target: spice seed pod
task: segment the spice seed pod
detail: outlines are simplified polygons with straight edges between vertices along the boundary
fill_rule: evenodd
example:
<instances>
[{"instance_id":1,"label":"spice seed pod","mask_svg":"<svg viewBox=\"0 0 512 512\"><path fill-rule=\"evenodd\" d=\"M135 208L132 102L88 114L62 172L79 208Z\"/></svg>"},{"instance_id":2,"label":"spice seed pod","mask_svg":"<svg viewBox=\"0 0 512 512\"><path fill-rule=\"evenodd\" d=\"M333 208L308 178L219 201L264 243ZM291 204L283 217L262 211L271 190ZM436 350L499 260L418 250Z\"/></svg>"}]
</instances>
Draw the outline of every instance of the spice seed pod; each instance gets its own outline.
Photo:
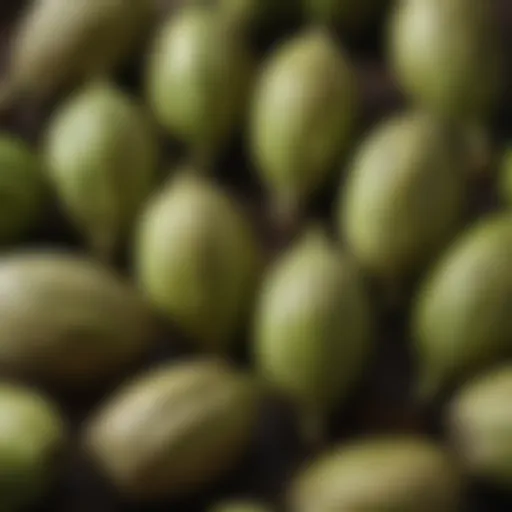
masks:
<instances>
[{"instance_id":1,"label":"spice seed pod","mask_svg":"<svg viewBox=\"0 0 512 512\"><path fill-rule=\"evenodd\" d=\"M249 377L239 373L220 361L204 360L168 364L140 376L117 391L89 422L84 435L84 446L103 472L125 497L139 501L152 500L195 492L217 480L234 466L247 447L259 416L261 392L258 385Z\"/></svg>"},{"instance_id":2,"label":"spice seed pod","mask_svg":"<svg viewBox=\"0 0 512 512\"><path fill-rule=\"evenodd\" d=\"M423 439L395 437L360 440L347 445L341 445L310 463L292 484L289 495L290 510L294 512L311 512L392 510L396 512L453 512L460 509L461 502L462 480L449 457L438 447Z\"/></svg>"},{"instance_id":3,"label":"spice seed pod","mask_svg":"<svg viewBox=\"0 0 512 512\"><path fill-rule=\"evenodd\" d=\"M37 157L23 141L5 133L0 133L0 244L9 243L17 240L21 237L36 224L43 210L46 194L46 188L44 180L42 166Z\"/></svg>"},{"instance_id":4,"label":"spice seed pod","mask_svg":"<svg viewBox=\"0 0 512 512\"><path fill-rule=\"evenodd\" d=\"M457 137L452 135L451 129L422 112L412 111L397 115L384 121L373 130L358 150L348 172L348 178L340 189L338 212L338 229L360 264L379 277L392 282L407 277L423 269L451 238L460 226L466 207L467 181L470 171L466 169L468 161L462 150Z\"/></svg>"},{"instance_id":5,"label":"spice seed pod","mask_svg":"<svg viewBox=\"0 0 512 512\"><path fill-rule=\"evenodd\" d=\"M487 0L398 0L392 13L389 31L389 57L399 84L411 98L429 110L445 116L467 119L486 117L494 106L501 93L503 77L503 59L499 41L499 31L494 19L494 3Z\"/></svg>"},{"instance_id":6,"label":"spice seed pod","mask_svg":"<svg viewBox=\"0 0 512 512\"><path fill-rule=\"evenodd\" d=\"M159 151L155 133L141 108L129 97L109 83L101 81L89 84L70 98L65 104L58 109L48 129L44 148L50 180L71 220L82 233L93 253L105 259L110 259L122 238L126 235L142 203L147 197L155 183Z\"/></svg>"},{"instance_id":7,"label":"spice seed pod","mask_svg":"<svg viewBox=\"0 0 512 512\"><path fill-rule=\"evenodd\" d=\"M254 356L257 370L269 383L290 397L297 405L303 422L302 427L305 437L314 442L322 435L324 417L342 403L361 376L370 354L373 319L369 300L363 279L351 261L336 251L321 228L315 226L306 231L294 246L277 261L264 280L257 304L254 327Z\"/></svg>"},{"instance_id":8,"label":"spice seed pod","mask_svg":"<svg viewBox=\"0 0 512 512\"><path fill-rule=\"evenodd\" d=\"M419 370L419 391L425 398L429 398L446 386L477 371L512 352L512 274L509 267L512 256L512 214L495 214L480 221L460 236L435 265L420 286L412 317L412 331Z\"/></svg>"},{"instance_id":9,"label":"spice seed pod","mask_svg":"<svg viewBox=\"0 0 512 512\"><path fill-rule=\"evenodd\" d=\"M62 253L37 251L33 253L20 253L2 257L0 261L0 289L3 295L0 304L0 366L3 371L47 383L65 390L95 387L114 376L136 360L149 346L153 332L152 320L144 304L132 289L109 270L81 257Z\"/></svg>"},{"instance_id":10,"label":"spice seed pod","mask_svg":"<svg viewBox=\"0 0 512 512\"><path fill-rule=\"evenodd\" d=\"M169 18L157 35L149 59L146 76L146 95L156 118L170 133L187 144L201 164L208 164L229 138L237 124L242 121L252 76L253 59L238 30L225 16L208 6L190 6Z\"/></svg>"},{"instance_id":11,"label":"spice seed pod","mask_svg":"<svg viewBox=\"0 0 512 512\"><path fill-rule=\"evenodd\" d=\"M52 484L58 468L58 459L62 452L65 444L66 435L64 423L57 408L44 397L26 388L3 383L0 387L0 409L2 416L2 427L0 431L0 504L1 509L11 512L23 509L43 496Z\"/></svg>"},{"instance_id":12,"label":"spice seed pod","mask_svg":"<svg viewBox=\"0 0 512 512\"><path fill-rule=\"evenodd\" d=\"M18 27L13 40L7 81L0 90L0 102L22 99L26 96L35 99L46 98L75 83L99 74L109 73L127 54L145 30L152 16L152 4L146 0L36 0L31 3Z\"/></svg>"},{"instance_id":13,"label":"spice seed pod","mask_svg":"<svg viewBox=\"0 0 512 512\"><path fill-rule=\"evenodd\" d=\"M303 205L325 182L331 169L347 149L352 137L358 106L355 76L351 66L343 52L324 29L310 29L283 44L270 58L264 68L256 86L250 124L250 149L261 178L269 190L278 214L293 217Z\"/></svg>"},{"instance_id":14,"label":"spice seed pod","mask_svg":"<svg viewBox=\"0 0 512 512\"><path fill-rule=\"evenodd\" d=\"M218 504L207 510L209 512L271 512L271 509L267 506L259 503L247 501L231 501Z\"/></svg>"},{"instance_id":15,"label":"spice seed pod","mask_svg":"<svg viewBox=\"0 0 512 512\"><path fill-rule=\"evenodd\" d=\"M512 366L509 364L490 371L476 378L461 389L455 397L450 407L448 421L449 434L463 466L471 475L479 477L507 491L512 490L512 410L510 406L510 398L512 394Z\"/></svg>"},{"instance_id":16,"label":"spice seed pod","mask_svg":"<svg viewBox=\"0 0 512 512\"><path fill-rule=\"evenodd\" d=\"M259 273L262 257L251 227L234 201L211 181L195 172L195 168L182 168L150 202L139 223L135 251L135 266L141 288L153 305L193 339L199 349L207 351L222 352L230 348L235 333L248 312Z\"/></svg>"}]
</instances>

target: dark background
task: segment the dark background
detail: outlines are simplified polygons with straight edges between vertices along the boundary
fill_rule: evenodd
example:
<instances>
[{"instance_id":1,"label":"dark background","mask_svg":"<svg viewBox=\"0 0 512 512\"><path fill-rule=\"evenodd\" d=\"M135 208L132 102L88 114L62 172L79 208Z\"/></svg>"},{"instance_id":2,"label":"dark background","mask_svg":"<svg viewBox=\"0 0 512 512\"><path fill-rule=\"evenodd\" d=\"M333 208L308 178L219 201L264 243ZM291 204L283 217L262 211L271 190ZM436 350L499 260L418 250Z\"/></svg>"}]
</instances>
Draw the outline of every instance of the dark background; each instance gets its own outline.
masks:
<instances>
[{"instance_id":1,"label":"dark background","mask_svg":"<svg viewBox=\"0 0 512 512\"><path fill-rule=\"evenodd\" d=\"M213 489L184 502L141 507L124 505L92 470L74 442L66 459L66 468L51 496L46 497L45 505L33 511L119 512L124 511L201 511L218 497L245 496L278 502L288 476L307 454L307 449L299 443L295 430L293 415L286 405L277 402L268 404L251 449L242 464ZM378 356L372 370L351 403L333 418L331 425L331 441L365 433L393 431L422 432L437 436L440 430L439 420L443 400L429 411L419 411L410 403L409 396L412 369L407 352L407 299L398 307L381 307L382 314ZM357 40L345 40L357 67L365 100L364 129L382 117L403 105L403 99L386 70L380 50L381 31L376 27ZM248 162L243 158L241 136L218 162L218 178L244 201L272 254L284 245L289 237L273 228L266 213L264 198ZM23 105L0 119L0 128L12 130L22 135L28 140L36 142L49 109ZM50 243L72 247L79 246L78 237L56 210L51 213L27 245ZM467 512L512 511L512 500L475 483L469 493ZM10 29L24 3L18 0L0 0L0 78L5 65ZM497 150L508 137L512 140L512 96L510 86L494 119L493 134ZM101 396L58 397L75 432L83 419ZM146 366L159 359L186 356L182 337L169 328L154 353L141 366ZM512 69L512 0L488 0L495 3L504 43L508 51L508 66ZM491 177L485 175L474 181L474 215L496 206ZM128 89L137 90L139 82L138 65L133 65L119 74L119 83ZM311 206L310 215L327 217L332 203L332 195L327 191ZM179 157L181 148L169 141L169 163ZM257 47L264 52L269 43L260 37ZM247 358L242 352L238 360L244 365ZM172 0L164 0L162 4L173 4Z\"/></svg>"}]
</instances>

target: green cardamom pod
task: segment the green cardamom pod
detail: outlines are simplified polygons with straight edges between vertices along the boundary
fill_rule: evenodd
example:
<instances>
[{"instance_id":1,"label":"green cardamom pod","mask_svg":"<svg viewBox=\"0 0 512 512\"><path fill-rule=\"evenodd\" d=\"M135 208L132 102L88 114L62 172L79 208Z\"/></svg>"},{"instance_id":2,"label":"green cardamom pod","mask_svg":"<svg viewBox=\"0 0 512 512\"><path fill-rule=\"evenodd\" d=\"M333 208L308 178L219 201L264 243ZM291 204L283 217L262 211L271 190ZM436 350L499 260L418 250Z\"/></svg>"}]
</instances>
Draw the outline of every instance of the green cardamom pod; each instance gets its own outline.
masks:
<instances>
[{"instance_id":1,"label":"green cardamom pod","mask_svg":"<svg viewBox=\"0 0 512 512\"><path fill-rule=\"evenodd\" d=\"M270 512L271 509L265 505L255 502L245 501L239 500L241 501L231 501L220 503L208 509L208 512Z\"/></svg>"},{"instance_id":2,"label":"green cardamom pod","mask_svg":"<svg viewBox=\"0 0 512 512\"><path fill-rule=\"evenodd\" d=\"M48 129L44 148L49 178L69 217L82 233L93 253L106 259L111 258L120 241L128 232L142 203L155 185L159 152L155 133L140 106L131 98L107 82L93 82L80 90L57 109Z\"/></svg>"},{"instance_id":3,"label":"green cardamom pod","mask_svg":"<svg viewBox=\"0 0 512 512\"><path fill-rule=\"evenodd\" d=\"M202 177L190 167L182 170L151 200L141 218L138 230L135 251L135 264L140 287L153 305L187 334L192 337L198 348L207 351L225 351L232 345L233 338L248 312L257 283L262 256L252 229L236 202L208 178Z\"/></svg>"},{"instance_id":4,"label":"green cardamom pod","mask_svg":"<svg viewBox=\"0 0 512 512\"><path fill-rule=\"evenodd\" d=\"M234 130L243 119L252 75L253 59L239 31L226 17L211 7L205 6L190 6L171 16L156 35L148 61L146 81L147 97L156 118L169 133L186 143L199 162L208 164L231 136Z\"/></svg>"},{"instance_id":5,"label":"green cardamom pod","mask_svg":"<svg viewBox=\"0 0 512 512\"><path fill-rule=\"evenodd\" d=\"M338 159L344 155L352 138L358 107L357 89L354 72L348 59L326 30L311 29L287 41L274 52L266 63L257 82L250 117L250 149L261 178L270 192L278 215L293 216L327 180Z\"/></svg>"},{"instance_id":6,"label":"green cardamom pod","mask_svg":"<svg viewBox=\"0 0 512 512\"><path fill-rule=\"evenodd\" d=\"M504 213L483 218L460 235L427 275L420 286L412 314L412 331L419 373L419 391L425 398L429 398L446 386L477 371L512 352L512 273L508 270L512 259L512 215Z\"/></svg>"},{"instance_id":7,"label":"green cardamom pod","mask_svg":"<svg viewBox=\"0 0 512 512\"><path fill-rule=\"evenodd\" d=\"M471 474L487 481L507 491L512 490L512 412L510 406L510 397L512 393L512 366L508 364L497 368L480 375L463 387L454 398L449 410L448 423L449 435L464 468Z\"/></svg>"},{"instance_id":8,"label":"green cardamom pod","mask_svg":"<svg viewBox=\"0 0 512 512\"><path fill-rule=\"evenodd\" d=\"M18 26L13 39L9 69L6 82L0 92L0 103L14 101L27 97L36 99L47 98L76 83L95 75L108 74L130 51L139 38L145 31L152 14L153 7L148 0L36 0L31 2Z\"/></svg>"},{"instance_id":9,"label":"green cardamom pod","mask_svg":"<svg viewBox=\"0 0 512 512\"><path fill-rule=\"evenodd\" d=\"M0 243L10 243L17 240L26 234L31 228L35 226L42 213L46 196L46 189L41 162L28 146L21 140L6 133L0 133Z\"/></svg>"},{"instance_id":10,"label":"green cardamom pod","mask_svg":"<svg viewBox=\"0 0 512 512\"><path fill-rule=\"evenodd\" d=\"M368 135L358 150L348 171L348 177L340 188L337 220L340 234L362 266L382 278L392 281L409 276L423 269L451 239L461 225L465 213L467 197L468 160L460 149L458 138L452 135L451 129L423 112L415 111L397 115L382 122Z\"/></svg>"},{"instance_id":11,"label":"green cardamom pod","mask_svg":"<svg viewBox=\"0 0 512 512\"><path fill-rule=\"evenodd\" d=\"M342 403L360 378L371 352L373 318L367 289L359 271L349 259L335 249L321 228L315 226L308 229L291 248L279 258L264 279L257 303L254 325L254 355L256 368L267 381L295 401L302 416L304 434L313 441L322 434L324 416Z\"/></svg>"},{"instance_id":12,"label":"green cardamom pod","mask_svg":"<svg viewBox=\"0 0 512 512\"><path fill-rule=\"evenodd\" d=\"M108 269L76 255L41 250L36 252L26 252L7 255L0 258L0 289L4 295L0 303L0 366L2 370L63 388L80 388L93 387L111 378L134 362L149 347L153 332L153 323L145 305L132 288Z\"/></svg>"},{"instance_id":13,"label":"green cardamom pod","mask_svg":"<svg viewBox=\"0 0 512 512\"><path fill-rule=\"evenodd\" d=\"M84 434L84 446L108 479L117 487L121 494L129 498L142 501L193 493L216 481L234 466L247 447L259 416L261 394L259 386L250 378L230 368L225 362L204 359L178 363L169 363L142 375L120 388L91 419Z\"/></svg>"},{"instance_id":14,"label":"green cardamom pod","mask_svg":"<svg viewBox=\"0 0 512 512\"><path fill-rule=\"evenodd\" d=\"M494 3L487 0L398 0L392 12L389 29L389 58L399 84L412 100L429 110L444 116L466 119L487 117L499 98L503 85L503 55L499 40L499 31L494 15Z\"/></svg>"},{"instance_id":15,"label":"green cardamom pod","mask_svg":"<svg viewBox=\"0 0 512 512\"><path fill-rule=\"evenodd\" d=\"M416 512L453 512L460 509L462 490L462 480L449 456L429 441L411 437L383 437L359 440L332 449L317 459L309 462L308 466L297 476L291 487L289 494L289 510L294 512L371 511Z\"/></svg>"},{"instance_id":16,"label":"green cardamom pod","mask_svg":"<svg viewBox=\"0 0 512 512\"><path fill-rule=\"evenodd\" d=\"M0 435L0 509L11 512L22 510L44 496L52 484L58 468L58 459L63 450L66 438L66 429L60 413L54 405L43 396L29 389L9 384L4 383L0 385L0 409L2 416Z\"/></svg>"}]
</instances>

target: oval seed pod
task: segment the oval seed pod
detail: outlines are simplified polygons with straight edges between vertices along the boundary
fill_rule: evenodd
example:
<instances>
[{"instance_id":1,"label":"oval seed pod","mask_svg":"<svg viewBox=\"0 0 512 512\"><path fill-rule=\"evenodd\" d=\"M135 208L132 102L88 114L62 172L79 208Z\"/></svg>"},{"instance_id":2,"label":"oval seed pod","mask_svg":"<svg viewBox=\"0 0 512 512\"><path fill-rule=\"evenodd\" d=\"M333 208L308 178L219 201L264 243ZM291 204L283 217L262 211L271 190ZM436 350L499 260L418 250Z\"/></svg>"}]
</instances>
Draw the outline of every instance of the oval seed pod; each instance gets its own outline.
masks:
<instances>
[{"instance_id":1,"label":"oval seed pod","mask_svg":"<svg viewBox=\"0 0 512 512\"><path fill-rule=\"evenodd\" d=\"M93 417L84 433L84 447L105 474L124 496L143 501L195 492L215 481L234 466L247 447L259 416L260 389L252 379L230 368L224 363L212 360L202 360L176 364L168 364L140 376L117 391Z\"/></svg>"},{"instance_id":2,"label":"oval seed pod","mask_svg":"<svg viewBox=\"0 0 512 512\"><path fill-rule=\"evenodd\" d=\"M462 480L449 457L440 448L421 438L406 437L386 438L365 439L336 447L312 462L298 476L292 484L289 495L290 510L297 512L364 511L389 510L396 512L455 512L461 508Z\"/></svg>"},{"instance_id":3,"label":"oval seed pod","mask_svg":"<svg viewBox=\"0 0 512 512\"><path fill-rule=\"evenodd\" d=\"M272 55L264 68L257 84L252 109L250 132L250 148L260 176L269 190L278 214L293 216L301 205L324 184L333 165L345 152L353 134L358 101L353 70L347 59L327 31L315 29L306 32L285 43Z\"/></svg>"},{"instance_id":4,"label":"oval seed pod","mask_svg":"<svg viewBox=\"0 0 512 512\"><path fill-rule=\"evenodd\" d=\"M109 73L127 54L145 30L151 17L153 7L148 0L57 0L35 0L30 4L16 31L12 45L8 77L0 96L5 101L21 99L25 96L37 99L52 96L63 88L95 75Z\"/></svg>"},{"instance_id":5,"label":"oval seed pod","mask_svg":"<svg viewBox=\"0 0 512 512\"><path fill-rule=\"evenodd\" d=\"M17 386L4 383L0 385L0 409L2 413L2 426L0 430L0 505L2 509L11 512L23 509L36 501L46 493L53 482L57 467L58 458L65 444L66 430L60 413L55 406L44 397L31 390Z\"/></svg>"},{"instance_id":6,"label":"oval seed pod","mask_svg":"<svg viewBox=\"0 0 512 512\"><path fill-rule=\"evenodd\" d=\"M470 171L464 171L468 161L452 137L449 130L425 114L418 112L408 112L385 120L373 130L358 150L348 172L348 178L341 188L338 212L338 226L340 234L347 242L351 250L361 264L372 272L391 281L408 275L422 269L452 237L461 223L466 205L466 180Z\"/></svg>"},{"instance_id":7,"label":"oval seed pod","mask_svg":"<svg viewBox=\"0 0 512 512\"><path fill-rule=\"evenodd\" d=\"M167 317L192 338L197 347L206 351L225 351L232 345L233 337L244 318L251 301L259 273L261 254L250 226L235 202L212 182L195 174L192 169L186 169L173 178L150 202L140 221L135 250L135 266L141 288L155 308Z\"/></svg>"},{"instance_id":8,"label":"oval seed pod","mask_svg":"<svg viewBox=\"0 0 512 512\"><path fill-rule=\"evenodd\" d=\"M428 398L445 386L470 374L512 352L512 274L509 269L512 256L512 215L500 214L483 219L460 236L435 265L420 287L413 311L412 322L413 336L420 374L419 383L420 392Z\"/></svg>"},{"instance_id":9,"label":"oval seed pod","mask_svg":"<svg viewBox=\"0 0 512 512\"><path fill-rule=\"evenodd\" d=\"M391 17L390 29L389 57L399 84L412 99L431 111L451 117L486 117L498 99L502 88L502 54L499 42L499 31L494 22L493 3L486 0L399 0Z\"/></svg>"},{"instance_id":10,"label":"oval seed pod","mask_svg":"<svg viewBox=\"0 0 512 512\"><path fill-rule=\"evenodd\" d=\"M512 411L510 405L510 397L512 393L512 366L509 364L486 373L476 378L461 389L455 397L450 407L448 421L449 434L463 466L468 472L508 491L512 488Z\"/></svg>"},{"instance_id":11,"label":"oval seed pod","mask_svg":"<svg viewBox=\"0 0 512 512\"><path fill-rule=\"evenodd\" d=\"M248 501L230 501L219 503L212 507L208 509L208 512L271 512L272 509L265 505L259 503Z\"/></svg>"},{"instance_id":12,"label":"oval seed pod","mask_svg":"<svg viewBox=\"0 0 512 512\"><path fill-rule=\"evenodd\" d=\"M93 387L114 376L136 360L149 346L153 332L151 318L143 303L132 289L109 270L79 256L39 251L41 252L14 254L0 258L0 288L2 296L0 303L0 366L3 370L63 388L78 388Z\"/></svg>"},{"instance_id":13,"label":"oval seed pod","mask_svg":"<svg viewBox=\"0 0 512 512\"><path fill-rule=\"evenodd\" d=\"M202 163L209 161L227 140L243 117L252 73L252 56L235 26L210 6L191 6L170 17L158 33L151 52L147 69L147 97L157 119L170 133L185 142Z\"/></svg>"},{"instance_id":14,"label":"oval seed pod","mask_svg":"<svg viewBox=\"0 0 512 512\"><path fill-rule=\"evenodd\" d=\"M257 304L254 327L254 355L256 368L267 381L295 401L302 416L304 434L314 442L323 434L322 429L325 416L342 403L359 379L370 355L373 318L365 284L357 269L350 260L337 252L321 229L314 227L306 231L295 245L284 254L271 269L264 280Z\"/></svg>"},{"instance_id":15,"label":"oval seed pod","mask_svg":"<svg viewBox=\"0 0 512 512\"><path fill-rule=\"evenodd\" d=\"M306 17L309 20L336 26L353 33L363 28L376 20L378 15L382 14L390 0L302 0L303 10Z\"/></svg>"},{"instance_id":16,"label":"oval seed pod","mask_svg":"<svg viewBox=\"0 0 512 512\"><path fill-rule=\"evenodd\" d=\"M95 82L80 90L58 109L48 129L45 144L45 152L49 177L69 217L82 233L93 252L101 257L110 258L123 236L127 234L142 202L146 199L156 180L158 149L155 133L140 107L128 96L108 83Z\"/></svg>"},{"instance_id":17,"label":"oval seed pod","mask_svg":"<svg viewBox=\"0 0 512 512\"><path fill-rule=\"evenodd\" d=\"M42 212L46 195L46 189L43 175L42 166L34 153L23 141L5 133L0 133L0 243L9 243L15 241L21 237L36 224Z\"/></svg>"},{"instance_id":18,"label":"oval seed pod","mask_svg":"<svg viewBox=\"0 0 512 512\"><path fill-rule=\"evenodd\" d=\"M500 198L504 204L508 207L512 206L512 143L505 151L503 156L498 178L498 191Z\"/></svg>"}]
</instances>

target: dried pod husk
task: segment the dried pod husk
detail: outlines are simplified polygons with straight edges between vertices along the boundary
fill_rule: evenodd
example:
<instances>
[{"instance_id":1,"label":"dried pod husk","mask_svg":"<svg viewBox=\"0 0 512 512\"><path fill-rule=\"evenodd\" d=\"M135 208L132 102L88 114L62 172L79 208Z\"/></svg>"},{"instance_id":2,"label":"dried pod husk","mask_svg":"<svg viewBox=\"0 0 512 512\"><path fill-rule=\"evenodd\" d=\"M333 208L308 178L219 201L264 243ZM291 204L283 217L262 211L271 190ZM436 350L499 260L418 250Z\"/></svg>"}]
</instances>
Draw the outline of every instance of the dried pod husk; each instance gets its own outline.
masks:
<instances>
[{"instance_id":1,"label":"dried pod husk","mask_svg":"<svg viewBox=\"0 0 512 512\"><path fill-rule=\"evenodd\" d=\"M146 30L151 19L153 7L150 1L143 0L34 0L29 6L18 26L12 42L10 65L4 89L0 89L0 102L21 99L27 97L38 100L50 97L64 89L92 76L109 73L123 60Z\"/></svg>"},{"instance_id":2,"label":"dried pod husk","mask_svg":"<svg viewBox=\"0 0 512 512\"><path fill-rule=\"evenodd\" d=\"M510 406L510 398L512 394L512 366L508 364L497 368L479 376L462 388L454 398L449 408L448 425L449 435L464 468L468 473L507 491L512 490L512 410Z\"/></svg>"},{"instance_id":3,"label":"dried pod husk","mask_svg":"<svg viewBox=\"0 0 512 512\"><path fill-rule=\"evenodd\" d=\"M108 269L76 255L41 251L17 253L4 256L0 259L0 287L3 298L0 302L0 366L2 371L42 382L62 390L95 388L132 364L149 346L153 332L152 319L143 302L132 288Z\"/></svg>"},{"instance_id":4,"label":"dried pod husk","mask_svg":"<svg viewBox=\"0 0 512 512\"><path fill-rule=\"evenodd\" d=\"M512 207L512 144L509 144L503 154L498 177L498 193L502 203L508 207Z\"/></svg>"},{"instance_id":5,"label":"dried pod husk","mask_svg":"<svg viewBox=\"0 0 512 512\"><path fill-rule=\"evenodd\" d=\"M0 409L2 416L2 427L0 431L0 509L12 512L23 509L44 496L52 484L58 470L60 456L66 443L66 428L59 410L45 397L30 389L15 385L4 383L0 385Z\"/></svg>"},{"instance_id":6,"label":"dried pod husk","mask_svg":"<svg viewBox=\"0 0 512 512\"><path fill-rule=\"evenodd\" d=\"M5 133L0 133L0 243L4 244L13 242L24 236L29 230L35 226L43 211L47 194L43 173L43 167L38 158L26 144L21 140Z\"/></svg>"},{"instance_id":7,"label":"dried pod husk","mask_svg":"<svg viewBox=\"0 0 512 512\"><path fill-rule=\"evenodd\" d=\"M487 0L399 0L391 17L389 32L389 57L399 84L413 100L432 111L446 116L464 119L486 117L494 107L501 94L503 77L503 59L499 39L499 31L494 19L494 3Z\"/></svg>"},{"instance_id":8,"label":"dried pod husk","mask_svg":"<svg viewBox=\"0 0 512 512\"><path fill-rule=\"evenodd\" d=\"M152 500L195 492L215 482L234 466L247 448L259 416L261 392L258 384L249 377L236 371L220 361L204 360L167 364L137 378L117 391L92 418L84 433L84 446L106 476L124 497L138 501Z\"/></svg>"},{"instance_id":9,"label":"dried pod husk","mask_svg":"<svg viewBox=\"0 0 512 512\"><path fill-rule=\"evenodd\" d=\"M262 258L257 241L249 223L237 203L212 181L187 167L180 170L149 203L139 223L135 246L135 265L140 287L154 307L183 331L201 351L223 352L231 347L235 335L250 307L259 274Z\"/></svg>"},{"instance_id":10,"label":"dried pod husk","mask_svg":"<svg viewBox=\"0 0 512 512\"><path fill-rule=\"evenodd\" d=\"M367 27L381 15L389 4L389 0L301 0L305 17L309 20L320 23L324 23L331 26L338 27L348 32L353 34Z\"/></svg>"},{"instance_id":11,"label":"dried pod husk","mask_svg":"<svg viewBox=\"0 0 512 512\"><path fill-rule=\"evenodd\" d=\"M446 386L473 373L512 352L512 274L509 269L512 256L512 214L496 214L483 219L460 235L430 271L419 288L412 316L412 329L419 374L419 391L425 398L429 398Z\"/></svg>"},{"instance_id":12,"label":"dried pod husk","mask_svg":"<svg viewBox=\"0 0 512 512\"><path fill-rule=\"evenodd\" d=\"M261 178L269 190L276 209L279 215L294 215L326 181L336 161L344 155L352 138L358 107L356 80L350 62L326 30L314 28L302 33L281 45L269 59L263 69L255 89L250 120L250 149Z\"/></svg>"},{"instance_id":13,"label":"dried pod husk","mask_svg":"<svg viewBox=\"0 0 512 512\"><path fill-rule=\"evenodd\" d=\"M304 232L297 242L280 257L265 277L257 302L254 326L254 355L256 368L269 384L291 398L298 406L304 436L311 442L321 440L325 417L336 407L341 405L360 378L371 353L373 318L366 284L358 269L349 258L338 252L320 227L312 226Z\"/></svg>"},{"instance_id":14,"label":"dried pod husk","mask_svg":"<svg viewBox=\"0 0 512 512\"><path fill-rule=\"evenodd\" d=\"M56 112L47 131L44 150L49 178L68 216L81 232L92 252L103 258L111 258L131 227L142 203L150 193L156 181L159 149L156 134L141 107L130 97L107 82L100 81L89 84L66 101Z\"/></svg>"},{"instance_id":15,"label":"dried pod husk","mask_svg":"<svg viewBox=\"0 0 512 512\"><path fill-rule=\"evenodd\" d=\"M451 134L451 128L422 112L414 111L397 115L382 122L369 135L358 150L348 170L348 176L340 191L338 211L338 226L341 237L345 239L354 255L363 266L376 275L391 282L411 275L422 269L451 239L459 227L466 211L467 189L467 159L456 140Z\"/></svg>"},{"instance_id":16,"label":"dried pod husk","mask_svg":"<svg viewBox=\"0 0 512 512\"><path fill-rule=\"evenodd\" d=\"M219 503L208 509L208 512L271 512L272 509L266 505L257 502L242 500L233 500Z\"/></svg>"},{"instance_id":17,"label":"dried pod husk","mask_svg":"<svg viewBox=\"0 0 512 512\"><path fill-rule=\"evenodd\" d=\"M297 512L364 511L389 510L395 512L453 512L460 509L462 489L462 479L450 458L441 448L424 439L409 437L362 439L361 440L337 447L312 462L298 476L292 485L289 495L290 511Z\"/></svg>"},{"instance_id":18,"label":"dried pod husk","mask_svg":"<svg viewBox=\"0 0 512 512\"><path fill-rule=\"evenodd\" d=\"M175 14L163 25L155 38L148 61L146 73L146 96L156 118L169 133L187 144L194 155L201 163L209 163L227 142L237 125L242 122L248 98L253 69L253 58L237 26L211 6L191 6Z\"/></svg>"}]
</instances>

